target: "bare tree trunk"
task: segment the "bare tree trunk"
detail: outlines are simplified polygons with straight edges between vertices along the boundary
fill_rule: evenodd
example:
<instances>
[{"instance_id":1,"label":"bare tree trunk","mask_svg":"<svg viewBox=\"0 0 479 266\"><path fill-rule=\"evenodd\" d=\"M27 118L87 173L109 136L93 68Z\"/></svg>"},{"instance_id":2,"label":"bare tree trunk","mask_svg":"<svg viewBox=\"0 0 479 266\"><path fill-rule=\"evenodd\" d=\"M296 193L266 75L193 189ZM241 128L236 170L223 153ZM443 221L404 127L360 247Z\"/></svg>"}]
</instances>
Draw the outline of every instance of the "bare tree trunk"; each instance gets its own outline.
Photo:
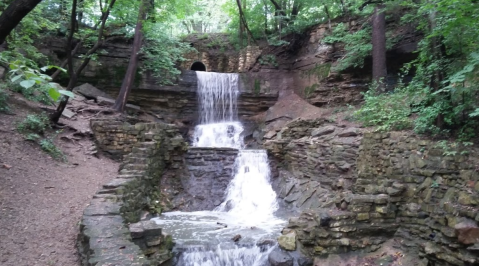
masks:
<instances>
[{"instance_id":1,"label":"bare tree trunk","mask_svg":"<svg viewBox=\"0 0 479 266\"><path fill-rule=\"evenodd\" d=\"M296 0L293 2L291 14L291 18L289 22L290 24L294 24L294 22L302 7L301 1L300 0Z\"/></svg>"},{"instance_id":2,"label":"bare tree trunk","mask_svg":"<svg viewBox=\"0 0 479 266\"><path fill-rule=\"evenodd\" d=\"M41 0L17 0L12 2L0 16L0 45L5 41L5 39L10 33L20 22L23 18L41 2Z\"/></svg>"},{"instance_id":3,"label":"bare tree trunk","mask_svg":"<svg viewBox=\"0 0 479 266\"><path fill-rule=\"evenodd\" d=\"M240 20L240 24L241 22L246 30L246 31L249 36L248 35L248 40L251 38L256 45L257 45L256 41L253 36L249 28L243 11L240 0L236 0L238 8L239 8ZM248 42L248 44L249 44L249 40Z\"/></svg>"},{"instance_id":4,"label":"bare tree trunk","mask_svg":"<svg viewBox=\"0 0 479 266\"><path fill-rule=\"evenodd\" d=\"M139 55L142 43L143 36L142 29L143 22L146 18L149 8L149 4L147 0L143 0L140 7L138 19L135 30L134 40L131 54L130 59L126 73L122 83L120 91L113 108L119 112L123 112L125 108L128 97L133 85L138 64L139 59Z\"/></svg>"},{"instance_id":5,"label":"bare tree trunk","mask_svg":"<svg viewBox=\"0 0 479 266\"><path fill-rule=\"evenodd\" d=\"M111 1L106 11L102 9L101 20L100 28L99 28L97 41L93 47L84 55L84 59L81 65L75 70L73 64L73 55L70 50L72 45L73 33L74 26L76 22L76 12L77 0L73 0L72 7L72 11L70 25L71 26L69 35L67 43L68 69L67 68L70 78L70 79L66 89L69 91L72 91L77 81L78 77L90 61L91 55L97 51L99 47L103 44L103 35L106 21L114 4L115 4L116 0L111 0ZM68 102L69 98L68 96L63 96L61 101L54 113L50 114L50 120L55 123L57 123L63 112Z\"/></svg>"},{"instance_id":6,"label":"bare tree trunk","mask_svg":"<svg viewBox=\"0 0 479 266\"><path fill-rule=\"evenodd\" d=\"M324 8L326 14L328 19L328 31L331 32L332 32L331 23L331 17L329 11L329 9L327 5L325 5Z\"/></svg>"},{"instance_id":7,"label":"bare tree trunk","mask_svg":"<svg viewBox=\"0 0 479 266\"><path fill-rule=\"evenodd\" d=\"M375 7L373 19L372 44L373 63L372 76L374 82L376 82L377 89L381 92L384 92L386 88L385 85L385 79L387 75L386 54L386 28L384 7L383 5L379 5Z\"/></svg>"},{"instance_id":8,"label":"bare tree trunk","mask_svg":"<svg viewBox=\"0 0 479 266\"><path fill-rule=\"evenodd\" d=\"M433 36L430 41L430 47L433 56L433 60L439 60L444 57L444 53L441 49L442 43L441 45L441 40L439 36ZM441 69L437 69L434 73L431 78L430 85L433 91L437 91L441 89L445 77L444 73ZM436 19L437 11L433 10L429 15L429 28L431 32L437 27L437 23ZM443 113L439 113L436 118L436 126L442 129L445 127L445 118ZM449 92L446 97L452 97ZM434 97L442 97L441 95L437 95Z\"/></svg>"}]
</instances>

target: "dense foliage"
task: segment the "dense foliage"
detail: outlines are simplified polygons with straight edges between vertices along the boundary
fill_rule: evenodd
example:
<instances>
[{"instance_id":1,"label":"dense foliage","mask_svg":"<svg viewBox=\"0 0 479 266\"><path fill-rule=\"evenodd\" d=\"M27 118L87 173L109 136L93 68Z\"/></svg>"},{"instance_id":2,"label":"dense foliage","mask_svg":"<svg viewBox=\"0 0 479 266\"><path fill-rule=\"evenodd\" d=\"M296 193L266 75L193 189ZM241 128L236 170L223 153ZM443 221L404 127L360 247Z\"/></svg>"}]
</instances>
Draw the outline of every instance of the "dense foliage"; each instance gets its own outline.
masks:
<instances>
[{"instance_id":1,"label":"dense foliage","mask_svg":"<svg viewBox=\"0 0 479 266\"><path fill-rule=\"evenodd\" d=\"M327 35L323 40L324 44L342 43L346 52L332 71L341 72L363 67L365 58L371 55L371 33L374 29L371 24L374 9L379 5L383 6L389 21L401 17L400 23L414 25L423 37L417 49L417 59L405 66L402 74L409 78L385 94L378 93L374 87L364 95L365 103L354 116L367 126L378 126L378 130L413 129L419 133L447 136L454 134L464 141L475 137L479 114L477 77L479 69L479 1L432 0L380 1L356 0L327 0L323 1L301 0L239 0L235 1L183 0L163 1L153 1L143 28L144 41L142 45L143 70L151 70L161 83L172 84L179 72L176 66L191 49L189 45L181 42L177 36L188 33L228 32L238 48L260 39L267 40L270 45L286 45L284 36L293 33L303 33L311 26L320 23L328 25ZM51 81L39 66L49 66L48 58L39 52L34 45L40 36L66 37L73 32L73 38L85 48L91 48L103 38L122 36L129 38L133 36L141 1L115 0L78 0L78 9L75 15L75 27L70 26L71 2L63 0L45 0L26 16L7 39L7 52L2 54L1 64L10 67L9 87L46 102L53 101L63 92L54 88ZM97 35L102 15L111 1L116 1L106 22L104 35ZM88 56L89 60L94 60L105 51L99 49ZM277 64L264 55L259 60L261 64ZM0 2L1 13L13 1ZM394 44L395 39L388 36L388 48ZM358 23L352 28L350 24L352 20ZM0 101L6 97L6 93L1 93Z\"/></svg>"},{"instance_id":2,"label":"dense foliage","mask_svg":"<svg viewBox=\"0 0 479 266\"><path fill-rule=\"evenodd\" d=\"M479 33L476 29L479 25L479 3L474 1L433 0L435 1L401 1L407 11L403 17L403 23L415 23L417 27L425 36L420 43L417 51L418 57L404 68L404 74L412 75L412 81L405 85L399 86L391 93L387 95L379 95L371 92L365 93L365 104L356 115L368 125L377 125L383 130L408 128L413 127L416 132L432 134L436 136L450 136L452 132L461 140L467 140L476 137L475 133L478 123L479 110L478 97L479 90L477 75L479 71ZM404 122L414 117L414 122L409 125Z\"/></svg>"}]
</instances>

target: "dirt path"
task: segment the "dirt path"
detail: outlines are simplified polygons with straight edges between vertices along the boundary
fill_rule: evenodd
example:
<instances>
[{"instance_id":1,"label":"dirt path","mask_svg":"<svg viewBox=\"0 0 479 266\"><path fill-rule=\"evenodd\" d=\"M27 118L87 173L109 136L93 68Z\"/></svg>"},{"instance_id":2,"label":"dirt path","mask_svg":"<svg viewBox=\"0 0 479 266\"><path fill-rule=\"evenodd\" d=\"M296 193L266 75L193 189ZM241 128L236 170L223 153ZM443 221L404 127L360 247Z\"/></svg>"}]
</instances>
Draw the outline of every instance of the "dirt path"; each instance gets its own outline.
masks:
<instances>
[{"instance_id":1,"label":"dirt path","mask_svg":"<svg viewBox=\"0 0 479 266\"><path fill-rule=\"evenodd\" d=\"M36 145L26 141L15 131L15 123L23 118L28 110L23 106L16 105L11 108L16 115L10 115L0 114L0 265L5 266L57 265L62 266L79 265L75 243L78 230L78 225L82 212L97 189L107 181L114 178L119 164L107 158L88 155L88 148L92 146L91 140L84 138L75 143L62 141L57 142L68 158L68 163L57 162L51 158Z\"/></svg>"}]
</instances>

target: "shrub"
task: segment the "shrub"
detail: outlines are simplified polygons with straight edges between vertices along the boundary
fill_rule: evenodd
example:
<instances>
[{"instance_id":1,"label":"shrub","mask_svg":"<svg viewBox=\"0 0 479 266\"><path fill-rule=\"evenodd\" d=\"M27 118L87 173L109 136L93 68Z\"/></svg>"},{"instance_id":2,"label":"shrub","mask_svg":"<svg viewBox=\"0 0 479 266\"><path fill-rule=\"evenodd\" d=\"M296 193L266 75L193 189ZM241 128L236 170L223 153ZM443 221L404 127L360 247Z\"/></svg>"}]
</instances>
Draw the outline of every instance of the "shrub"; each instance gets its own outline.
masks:
<instances>
[{"instance_id":1,"label":"shrub","mask_svg":"<svg viewBox=\"0 0 479 266\"><path fill-rule=\"evenodd\" d=\"M9 110L8 104L7 103L8 99L8 95L4 89L5 88L0 87L0 112L8 112Z\"/></svg>"},{"instance_id":2,"label":"shrub","mask_svg":"<svg viewBox=\"0 0 479 266\"><path fill-rule=\"evenodd\" d=\"M65 156L61 150L49 139L41 139L39 143L41 149L47 153L55 159L60 160L58 159L66 160Z\"/></svg>"},{"instance_id":3,"label":"shrub","mask_svg":"<svg viewBox=\"0 0 479 266\"><path fill-rule=\"evenodd\" d=\"M373 88L364 93L364 104L359 110L354 113L354 118L361 122L366 126L377 126L377 131L400 130L411 128L413 124L410 118L411 110L408 99L408 93L404 90L399 89L391 93L379 94Z\"/></svg>"},{"instance_id":4,"label":"shrub","mask_svg":"<svg viewBox=\"0 0 479 266\"><path fill-rule=\"evenodd\" d=\"M50 128L50 124L49 119L45 114L30 114L22 121L17 125L17 129L20 133L24 134L33 133L38 134L42 134L44 133L46 129Z\"/></svg>"}]
</instances>

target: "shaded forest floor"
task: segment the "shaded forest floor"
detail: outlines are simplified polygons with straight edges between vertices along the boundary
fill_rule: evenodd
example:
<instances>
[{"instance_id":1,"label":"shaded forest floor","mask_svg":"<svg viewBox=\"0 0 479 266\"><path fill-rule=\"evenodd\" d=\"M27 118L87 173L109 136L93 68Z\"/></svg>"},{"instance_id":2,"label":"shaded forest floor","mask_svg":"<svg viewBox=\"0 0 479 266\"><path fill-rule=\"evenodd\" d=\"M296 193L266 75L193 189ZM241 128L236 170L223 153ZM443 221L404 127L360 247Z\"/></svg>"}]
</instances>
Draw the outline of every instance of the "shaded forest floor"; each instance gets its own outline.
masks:
<instances>
[{"instance_id":1,"label":"shaded forest floor","mask_svg":"<svg viewBox=\"0 0 479 266\"><path fill-rule=\"evenodd\" d=\"M70 127L63 130L56 138L55 145L63 150L68 162L57 161L41 150L38 144L25 140L23 136L16 131L16 124L30 113L39 113L41 105L23 100L21 96L14 94L9 98L9 104L12 114L6 114L0 113L0 265L7 266L57 265L61 266L80 265L76 248L76 240L81 214L95 192L107 181L114 178L118 169L118 163L102 156L90 155L93 144L88 132L88 117L78 114L74 120L68 122L73 123L78 130L74 130Z\"/></svg>"}]
</instances>

